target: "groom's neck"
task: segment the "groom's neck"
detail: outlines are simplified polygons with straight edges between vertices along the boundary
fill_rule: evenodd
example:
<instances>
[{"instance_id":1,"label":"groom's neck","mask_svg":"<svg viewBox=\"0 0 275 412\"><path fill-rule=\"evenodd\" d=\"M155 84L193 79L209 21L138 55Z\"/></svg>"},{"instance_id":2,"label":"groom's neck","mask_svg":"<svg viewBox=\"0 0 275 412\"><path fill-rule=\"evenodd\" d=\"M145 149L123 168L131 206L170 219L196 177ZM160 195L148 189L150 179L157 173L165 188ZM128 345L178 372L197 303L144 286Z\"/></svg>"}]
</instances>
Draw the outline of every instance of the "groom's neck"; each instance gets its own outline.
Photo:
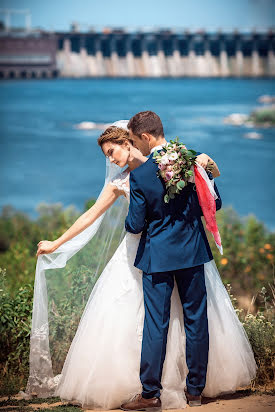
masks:
<instances>
[{"instance_id":1,"label":"groom's neck","mask_svg":"<svg viewBox=\"0 0 275 412\"><path fill-rule=\"evenodd\" d=\"M157 146L166 144L167 142L164 136L159 136L159 137L154 139L154 140L151 144L151 149L155 148L153 147L157 147Z\"/></svg>"}]
</instances>

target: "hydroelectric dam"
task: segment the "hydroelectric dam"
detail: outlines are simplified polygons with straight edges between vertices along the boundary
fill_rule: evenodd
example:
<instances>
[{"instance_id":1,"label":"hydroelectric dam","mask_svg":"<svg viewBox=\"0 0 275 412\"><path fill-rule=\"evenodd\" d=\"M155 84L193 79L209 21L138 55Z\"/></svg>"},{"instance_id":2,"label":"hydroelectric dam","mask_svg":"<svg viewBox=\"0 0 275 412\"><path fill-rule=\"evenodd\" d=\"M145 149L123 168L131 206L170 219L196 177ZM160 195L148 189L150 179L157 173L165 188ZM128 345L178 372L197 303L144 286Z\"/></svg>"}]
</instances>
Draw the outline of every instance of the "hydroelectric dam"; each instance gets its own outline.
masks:
<instances>
[{"instance_id":1,"label":"hydroelectric dam","mask_svg":"<svg viewBox=\"0 0 275 412\"><path fill-rule=\"evenodd\" d=\"M11 32L0 34L0 78L7 78L76 77L123 77L128 78L145 77L275 77L275 34L273 30L262 32L241 32L237 31L229 32L182 31L160 30L128 32L123 30L106 29L101 32L38 32L32 31L19 34Z\"/></svg>"}]
</instances>

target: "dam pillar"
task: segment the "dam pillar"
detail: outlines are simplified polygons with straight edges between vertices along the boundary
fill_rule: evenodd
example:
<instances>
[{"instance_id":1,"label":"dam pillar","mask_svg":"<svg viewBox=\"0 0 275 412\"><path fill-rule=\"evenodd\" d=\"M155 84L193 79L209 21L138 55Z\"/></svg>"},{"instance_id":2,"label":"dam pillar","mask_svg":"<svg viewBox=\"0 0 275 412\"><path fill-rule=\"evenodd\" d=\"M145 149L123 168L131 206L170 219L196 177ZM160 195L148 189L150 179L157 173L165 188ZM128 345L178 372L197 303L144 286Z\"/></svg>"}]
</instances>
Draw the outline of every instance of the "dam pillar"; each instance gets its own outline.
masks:
<instances>
[{"instance_id":1,"label":"dam pillar","mask_svg":"<svg viewBox=\"0 0 275 412\"><path fill-rule=\"evenodd\" d=\"M244 65L244 58L242 49L242 45L241 38L239 37L236 42L236 55L235 70L235 74L237 77L241 77L243 75Z\"/></svg>"},{"instance_id":2,"label":"dam pillar","mask_svg":"<svg viewBox=\"0 0 275 412\"><path fill-rule=\"evenodd\" d=\"M229 74L228 57L225 44L225 40L223 36L221 36L220 41L220 76L223 77L227 77Z\"/></svg>"},{"instance_id":3,"label":"dam pillar","mask_svg":"<svg viewBox=\"0 0 275 412\"><path fill-rule=\"evenodd\" d=\"M100 76L99 77L103 76L107 74L105 68L105 67L102 50L101 41L100 37L98 35L95 39L95 53L96 71L96 76Z\"/></svg>"},{"instance_id":4,"label":"dam pillar","mask_svg":"<svg viewBox=\"0 0 275 412\"><path fill-rule=\"evenodd\" d=\"M129 77L133 77L137 76L136 70L135 67L135 61L132 46L132 35L130 34L128 35L127 36L125 41L126 43L126 60L127 72Z\"/></svg>"}]
</instances>

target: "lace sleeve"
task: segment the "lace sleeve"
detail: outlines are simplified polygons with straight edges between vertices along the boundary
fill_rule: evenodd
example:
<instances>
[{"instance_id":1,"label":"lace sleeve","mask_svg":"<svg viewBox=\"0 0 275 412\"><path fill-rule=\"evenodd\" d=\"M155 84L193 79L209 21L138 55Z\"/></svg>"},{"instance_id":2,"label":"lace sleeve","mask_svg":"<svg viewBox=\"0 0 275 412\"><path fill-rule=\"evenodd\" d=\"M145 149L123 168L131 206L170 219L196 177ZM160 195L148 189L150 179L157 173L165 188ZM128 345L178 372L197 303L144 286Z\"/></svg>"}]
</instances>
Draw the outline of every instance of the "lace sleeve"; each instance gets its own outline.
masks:
<instances>
[{"instance_id":1,"label":"lace sleeve","mask_svg":"<svg viewBox=\"0 0 275 412\"><path fill-rule=\"evenodd\" d=\"M120 173L113 178L109 183L115 186L120 190L125 192L127 196L128 194L129 196L129 190L130 192L128 180L129 176L129 172L127 171L123 171L125 172Z\"/></svg>"}]
</instances>

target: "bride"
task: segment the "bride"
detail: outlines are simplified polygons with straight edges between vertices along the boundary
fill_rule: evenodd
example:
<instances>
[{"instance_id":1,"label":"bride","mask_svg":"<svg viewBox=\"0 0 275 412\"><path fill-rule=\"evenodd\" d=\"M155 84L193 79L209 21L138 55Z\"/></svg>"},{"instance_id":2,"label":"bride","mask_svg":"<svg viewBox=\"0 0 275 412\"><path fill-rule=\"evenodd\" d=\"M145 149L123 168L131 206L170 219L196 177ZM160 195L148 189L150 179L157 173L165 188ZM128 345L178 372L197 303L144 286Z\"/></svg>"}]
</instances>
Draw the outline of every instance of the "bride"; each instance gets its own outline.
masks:
<instances>
[{"instance_id":1,"label":"bride","mask_svg":"<svg viewBox=\"0 0 275 412\"><path fill-rule=\"evenodd\" d=\"M124 233L124 223L129 201L129 172L147 160L130 140L127 129L127 121L119 121L107 129L98 140L106 159L107 170L104 188L95 204L88 210L60 237L52 242L44 240L38 243L30 352L30 373L26 390L28 396L59 396L63 400L68 400L90 409L115 409L142 391L139 375L144 313L142 282L142 272L133 265L141 234ZM222 282L214 261L205 264L205 278L207 294L207 307L209 334L209 352L206 382L202 395L212 397L226 393L233 393L240 386L247 385L256 374L257 367L247 335L235 312L228 294ZM185 357L185 333L182 309L176 283L171 300L171 311L166 354L163 370L161 398L163 409L184 409L187 403L184 391L188 370Z\"/></svg>"}]
</instances>

